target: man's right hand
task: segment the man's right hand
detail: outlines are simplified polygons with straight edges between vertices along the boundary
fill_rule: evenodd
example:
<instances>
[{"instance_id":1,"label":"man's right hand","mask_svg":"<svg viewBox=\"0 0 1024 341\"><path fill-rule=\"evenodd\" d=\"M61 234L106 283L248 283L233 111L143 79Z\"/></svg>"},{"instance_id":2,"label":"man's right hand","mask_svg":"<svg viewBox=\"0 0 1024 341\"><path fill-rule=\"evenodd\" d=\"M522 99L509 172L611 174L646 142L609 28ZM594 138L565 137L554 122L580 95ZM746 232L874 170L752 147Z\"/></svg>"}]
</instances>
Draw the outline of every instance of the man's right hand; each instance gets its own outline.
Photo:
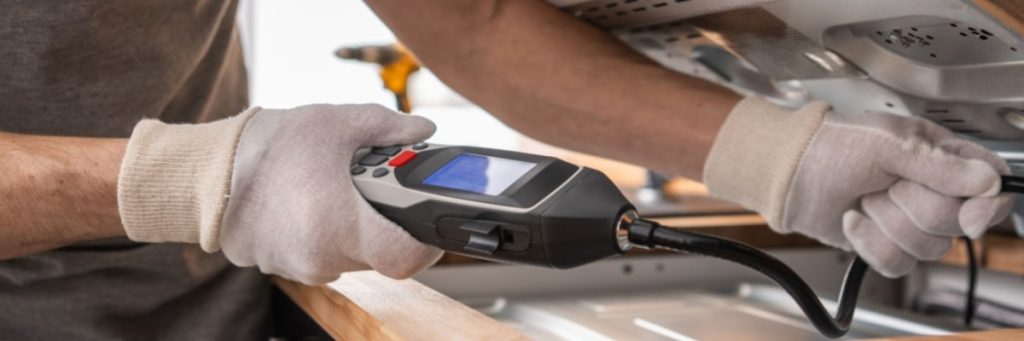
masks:
<instances>
[{"instance_id":1,"label":"man's right hand","mask_svg":"<svg viewBox=\"0 0 1024 341\"><path fill-rule=\"evenodd\" d=\"M122 172L119 193L122 215L128 235L134 240L158 242L174 241L200 243L208 253L221 249L232 263L242 266L256 266L266 273L279 275L309 284L327 283L344 272L372 268L390 277L406 278L434 263L442 253L439 249L420 243L398 226L377 213L356 191L348 172L355 150L366 147L405 144L424 140L433 133L435 126L425 118L399 114L378 105L310 105L287 110L263 110L256 108L234 118L203 125L168 125L153 121L142 122L130 141Z\"/></svg>"}]
</instances>

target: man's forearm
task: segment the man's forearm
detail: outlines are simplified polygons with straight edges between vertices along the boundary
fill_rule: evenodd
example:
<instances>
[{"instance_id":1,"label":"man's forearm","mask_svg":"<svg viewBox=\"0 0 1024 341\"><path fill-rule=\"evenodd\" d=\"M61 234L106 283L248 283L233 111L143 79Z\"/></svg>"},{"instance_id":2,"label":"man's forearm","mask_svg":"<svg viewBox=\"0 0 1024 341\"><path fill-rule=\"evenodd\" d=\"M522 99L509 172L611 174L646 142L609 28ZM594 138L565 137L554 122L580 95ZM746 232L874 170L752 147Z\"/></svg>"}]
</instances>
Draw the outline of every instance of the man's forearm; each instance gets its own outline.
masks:
<instances>
[{"instance_id":1,"label":"man's forearm","mask_svg":"<svg viewBox=\"0 0 1024 341\"><path fill-rule=\"evenodd\" d=\"M726 116L740 98L729 90L699 79L682 75L664 68L636 53L610 35L577 20L538 0L425 0L421 1L367 0L369 4L419 59L451 87L480 105L512 127L542 141L590 153L632 162L660 170L699 179L705 158Z\"/></svg>"},{"instance_id":2,"label":"man's forearm","mask_svg":"<svg viewBox=\"0 0 1024 341\"><path fill-rule=\"evenodd\" d=\"M117 178L127 139L56 137L0 133L0 191L3 195L0 199L0 259L7 259L43 251L83 241L123 235L117 204Z\"/></svg>"}]
</instances>

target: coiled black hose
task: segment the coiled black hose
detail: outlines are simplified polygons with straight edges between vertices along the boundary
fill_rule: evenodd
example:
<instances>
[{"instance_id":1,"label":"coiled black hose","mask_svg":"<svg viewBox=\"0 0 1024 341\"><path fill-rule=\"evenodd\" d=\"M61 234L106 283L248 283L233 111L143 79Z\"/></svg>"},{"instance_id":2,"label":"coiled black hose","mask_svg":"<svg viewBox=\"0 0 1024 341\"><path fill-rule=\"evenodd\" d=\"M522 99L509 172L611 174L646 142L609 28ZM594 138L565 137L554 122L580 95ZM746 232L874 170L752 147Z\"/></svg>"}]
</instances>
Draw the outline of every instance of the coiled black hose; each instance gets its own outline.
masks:
<instances>
[{"instance_id":1,"label":"coiled black hose","mask_svg":"<svg viewBox=\"0 0 1024 341\"><path fill-rule=\"evenodd\" d=\"M661 226L656 222L640 219L632 223L629 229L629 241L635 245L651 248L655 247L714 257L734 262L751 268L765 275L780 285L796 302L805 315L819 332L828 337L837 338L846 334L852 321L861 284L868 268L867 264L858 257L850 264L839 295L837 312L834 318L822 304L809 285L800 278L792 269L776 258L755 248L740 242Z\"/></svg>"}]
</instances>

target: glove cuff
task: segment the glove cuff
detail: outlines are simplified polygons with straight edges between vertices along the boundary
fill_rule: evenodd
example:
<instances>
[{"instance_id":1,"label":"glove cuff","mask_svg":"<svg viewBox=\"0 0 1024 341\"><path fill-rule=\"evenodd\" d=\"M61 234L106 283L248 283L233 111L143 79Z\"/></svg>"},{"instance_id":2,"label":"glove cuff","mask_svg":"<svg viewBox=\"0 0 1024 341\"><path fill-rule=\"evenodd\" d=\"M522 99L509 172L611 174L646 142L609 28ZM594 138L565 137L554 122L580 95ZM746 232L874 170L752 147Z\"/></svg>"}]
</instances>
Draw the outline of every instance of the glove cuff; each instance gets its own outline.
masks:
<instances>
[{"instance_id":1,"label":"glove cuff","mask_svg":"<svg viewBox=\"0 0 1024 341\"><path fill-rule=\"evenodd\" d=\"M118 178L118 205L123 226L131 240L143 242L175 242L198 243L207 253L219 250L218 240L220 224L228 196L236 147L246 123L261 108L253 107L233 117L205 124L166 124L154 119L143 120L136 125L129 140Z\"/></svg>"},{"instance_id":2,"label":"glove cuff","mask_svg":"<svg viewBox=\"0 0 1024 341\"><path fill-rule=\"evenodd\" d=\"M762 215L773 229L780 232L790 232L782 227L783 208L799 161L830 107L825 102L812 102L795 111L787 110L758 97L747 97L734 107L717 136L705 164L703 179L711 195L737 203Z\"/></svg>"}]
</instances>

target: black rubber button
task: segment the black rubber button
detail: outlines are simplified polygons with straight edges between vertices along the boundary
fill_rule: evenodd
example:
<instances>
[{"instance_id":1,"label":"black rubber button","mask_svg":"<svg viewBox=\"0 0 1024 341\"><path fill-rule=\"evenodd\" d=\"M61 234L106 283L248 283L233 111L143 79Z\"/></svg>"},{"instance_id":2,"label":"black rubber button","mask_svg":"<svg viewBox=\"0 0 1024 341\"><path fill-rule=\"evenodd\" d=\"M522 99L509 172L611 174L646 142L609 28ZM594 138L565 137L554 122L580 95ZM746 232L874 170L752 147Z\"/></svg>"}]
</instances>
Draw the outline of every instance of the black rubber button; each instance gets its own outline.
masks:
<instances>
[{"instance_id":1,"label":"black rubber button","mask_svg":"<svg viewBox=\"0 0 1024 341\"><path fill-rule=\"evenodd\" d=\"M371 149L371 153L376 154L382 155L393 156L400 152L402 148L401 146L391 146L387 147L375 147Z\"/></svg>"},{"instance_id":2,"label":"black rubber button","mask_svg":"<svg viewBox=\"0 0 1024 341\"><path fill-rule=\"evenodd\" d=\"M429 145L426 143L421 142L413 145L412 148L414 150L419 150L426 149Z\"/></svg>"},{"instance_id":3,"label":"black rubber button","mask_svg":"<svg viewBox=\"0 0 1024 341\"><path fill-rule=\"evenodd\" d=\"M381 164L388 160L388 156L384 155L374 154L371 153L359 160L359 165L368 166L376 166Z\"/></svg>"},{"instance_id":4,"label":"black rubber button","mask_svg":"<svg viewBox=\"0 0 1024 341\"><path fill-rule=\"evenodd\" d=\"M376 178L378 177L382 177L388 174L389 170L385 167L381 167L376 169L372 172L372 176Z\"/></svg>"},{"instance_id":5,"label":"black rubber button","mask_svg":"<svg viewBox=\"0 0 1024 341\"><path fill-rule=\"evenodd\" d=\"M352 167L350 171L352 175L358 175L366 172L366 168L362 166L354 166L356 167Z\"/></svg>"}]
</instances>

